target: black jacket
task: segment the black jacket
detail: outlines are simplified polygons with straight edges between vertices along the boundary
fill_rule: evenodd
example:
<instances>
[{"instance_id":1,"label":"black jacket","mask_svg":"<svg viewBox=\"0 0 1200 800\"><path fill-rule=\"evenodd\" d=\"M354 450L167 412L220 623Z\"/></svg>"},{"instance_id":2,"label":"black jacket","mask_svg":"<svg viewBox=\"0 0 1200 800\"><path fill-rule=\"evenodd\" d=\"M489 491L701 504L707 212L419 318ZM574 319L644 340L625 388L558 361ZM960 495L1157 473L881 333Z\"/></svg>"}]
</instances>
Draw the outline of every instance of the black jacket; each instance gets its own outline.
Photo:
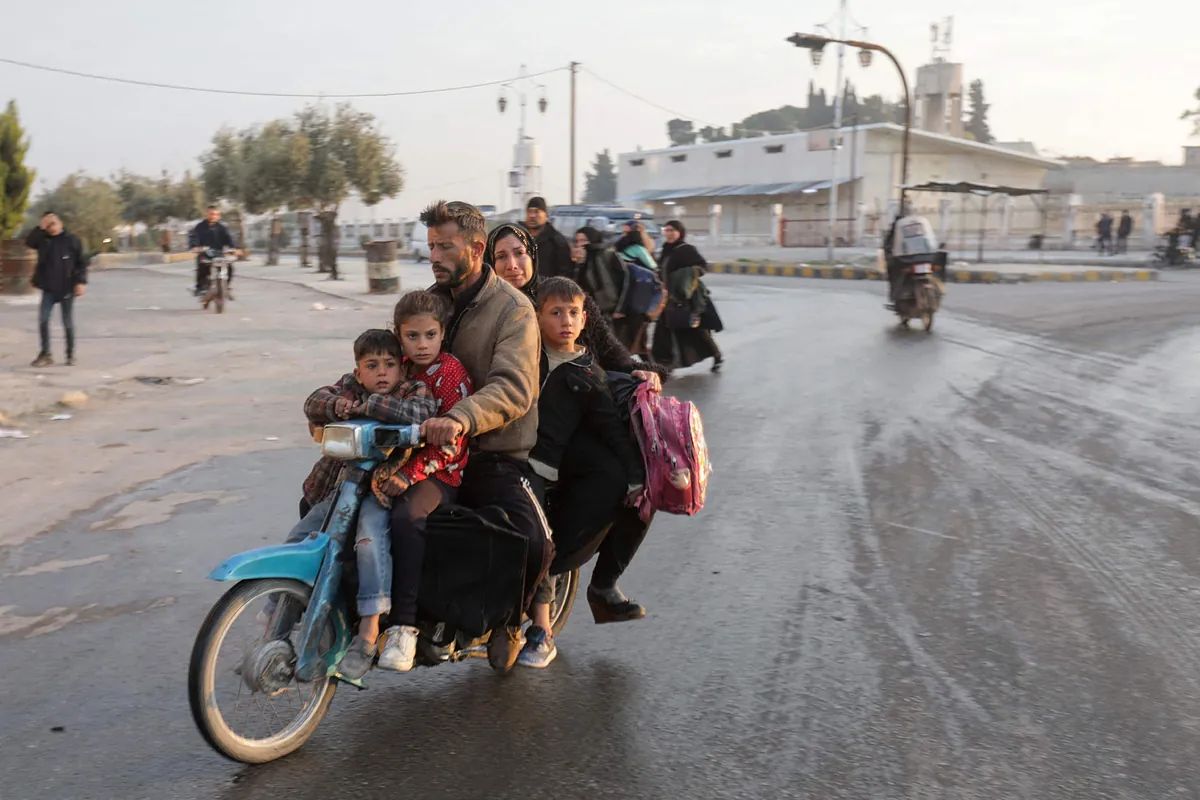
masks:
<instances>
[{"instance_id":1,"label":"black jacket","mask_svg":"<svg viewBox=\"0 0 1200 800\"><path fill-rule=\"evenodd\" d=\"M34 287L53 294L64 296L72 292L75 286L87 283L87 271L88 261L83 252L79 238L64 230L56 236L51 236L40 227L35 227L25 238L26 245L39 253L33 283Z\"/></svg>"},{"instance_id":2,"label":"black jacket","mask_svg":"<svg viewBox=\"0 0 1200 800\"><path fill-rule=\"evenodd\" d=\"M539 277L550 277L559 276L573 278L575 273L575 269L571 256L571 248L565 237L547 222L534 237L536 243L538 256L537 261L537 268Z\"/></svg>"},{"instance_id":3,"label":"black jacket","mask_svg":"<svg viewBox=\"0 0 1200 800\"><path fill-rule=\"evenodd\" d=\"M645 362L635 359L617 337L608 321L591 295L585 295L584 310L588 318L579 340L604 370L620 372L648 371L657 373L664 383L668 380L671 370L652 362ZM536 275L521 290L537 308L537 287L540 280Z\"/></svg>"},{"instance_id":4,"label":"black jacket","mask_svg":"<svg viewBox=\"0 0 1200 800\"><path fill-rule=\"evenodd\" d=\"M556 481L568 445L574 434L582 428L591 431L599 441L611 448L631 476L640 462L634 449L628 422L623 420L612 394L609 390L606 372L597 365L591 353L586 353L550 372L547 356L543 350L540 372L541 388L538 403L538 440L530 455L531 466L547 480Z\"/></svg>"},{"instance_id":5,"label":"black jacket","mask_svg":"<svg viewBox=\"0 0 1200 800\"><path fill-rule=\"evenodd\" d=\"M1117 234L1119 238L1128 238L1132 232L1133 226L1133 219L1128 215L1123 215L1120 220Z\"/></svg>"},{"instance_id":6,"label":"black jacket","mask_svg":"<svg viewBox=\"0 0 1200 800\"><path fill-rule=\"evenodd\" d=\"M189 234L188 245L190 249L200 247L208 249L235 249L236 245L230 233L224 224L220 222L210 224L206 219L197 224Z\"/></svg>"}]
</instances>

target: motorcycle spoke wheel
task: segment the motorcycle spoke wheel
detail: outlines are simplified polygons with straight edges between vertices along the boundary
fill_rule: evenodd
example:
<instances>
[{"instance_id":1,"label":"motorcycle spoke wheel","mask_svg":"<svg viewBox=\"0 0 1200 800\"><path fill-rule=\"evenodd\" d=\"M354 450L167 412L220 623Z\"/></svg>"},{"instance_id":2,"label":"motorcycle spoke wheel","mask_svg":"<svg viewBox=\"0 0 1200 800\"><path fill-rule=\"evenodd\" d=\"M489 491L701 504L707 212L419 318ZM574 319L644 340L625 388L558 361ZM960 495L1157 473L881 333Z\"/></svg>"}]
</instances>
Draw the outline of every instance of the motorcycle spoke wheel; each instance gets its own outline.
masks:
<instances>
[{"instance_id":1,"label":"motorcycle spoke wheel","mask_svg":"<svg viewBox=\"0 0 1200 800\"><path fill-rule=\"evenodd\" d=\"M554 598L551 604L550 613L552 635L557 637L564 628L573 608L579 585L579 569L575 569L551 577Z\"/></svg>"},{"instance_id":2,"label":"motorcycle spoke wheel","mask_svg":"<svg viewBox=\"0 0 1200 800\"><path fill-rule=\"evenodd\" d=\"M216 751L229 758L246 763L265 763L298 750L312 735L328 710L336 689L336 680L327 677L307 684L294 677L295 658L294 643L299 634L299 621L309 600L310 588L297 580L269 579L238 583L215 604L198 633L189 668L189 699L193 717L204 738ZM318 646L323 651L332 648L334 639L331 627ZM271 596L279 603L269 619L264 619Z\"/></svg>"}]
</instances>

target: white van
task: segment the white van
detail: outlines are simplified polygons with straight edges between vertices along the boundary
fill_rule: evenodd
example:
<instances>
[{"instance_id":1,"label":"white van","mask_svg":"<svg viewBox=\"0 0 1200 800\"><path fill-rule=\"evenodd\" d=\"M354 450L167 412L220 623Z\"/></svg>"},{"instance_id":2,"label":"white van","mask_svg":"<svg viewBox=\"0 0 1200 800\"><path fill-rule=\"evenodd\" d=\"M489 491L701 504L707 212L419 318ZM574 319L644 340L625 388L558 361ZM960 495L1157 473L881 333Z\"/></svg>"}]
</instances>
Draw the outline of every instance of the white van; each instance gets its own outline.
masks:
<instances>
[{"instance_id":1,"label":"white van","mask_svg":"<svg viewBox=\"0 0 1200 800\"><path fill-rule=\"evenodd\" d=\"M409 239L409 249L415 260L419 263L423 260L429 260L431 253L428 244L428 229L423 223L417 221L413 223Z\"/></svg>"}]
</instances>

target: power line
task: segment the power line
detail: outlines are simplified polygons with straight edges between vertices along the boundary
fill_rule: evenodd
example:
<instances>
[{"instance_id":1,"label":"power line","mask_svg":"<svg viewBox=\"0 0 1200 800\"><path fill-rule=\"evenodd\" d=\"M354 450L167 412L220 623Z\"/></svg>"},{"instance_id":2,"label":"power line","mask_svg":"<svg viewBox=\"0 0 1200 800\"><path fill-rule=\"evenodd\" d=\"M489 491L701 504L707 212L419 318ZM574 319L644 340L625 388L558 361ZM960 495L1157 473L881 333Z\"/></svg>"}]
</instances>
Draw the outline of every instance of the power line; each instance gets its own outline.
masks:
<instances>
[{"instance_id":1,"label":"power line","mask_svg":"<svg viewBox=\"0 0 1200 800\"><path fill-rule=\"evenodd\" d=\"M716 127L711 123L693 116L684 114L661 105L614 83L599 75L586 66L581 68L598 80L616 90L646 104L677 117L703 123L712 127Z\"/></svg>"},{"instance_id":2,"label":"power line","mask_svg":"<svg viewBox=\"0 0 1200 800\"><path fill-rule=\"evenodd\" d=\"M581 67L584 71L588 72L591 76L612 88L630 97L678 118L700 123L713 128L725 128L702 119L670 109L610 81L586 67ZM739 126L738 131L751 134L780 135L799 131L785 131L757 129ZM811 130L818 130L822 128L832 126L822 126Z\"/></svg>"},{"instance_id":3,"label":"power line","mask_svg":"<svg viewBox=\"0 0 1200 800\"><path fill-rule=\"evenodd\" d=\"M508 78L463 85L430 89L365 93L307 93L265 92L179 85L102 75L37 64L1 57L0 62L29 69L95 80L154 88L212 94L258 97L320 99L349 99L403 97L443 93L495 86L510 82L517 78ZM566 66L548 69L525 77L537 77L565 70Z\"/></svg>"}]
</instances>

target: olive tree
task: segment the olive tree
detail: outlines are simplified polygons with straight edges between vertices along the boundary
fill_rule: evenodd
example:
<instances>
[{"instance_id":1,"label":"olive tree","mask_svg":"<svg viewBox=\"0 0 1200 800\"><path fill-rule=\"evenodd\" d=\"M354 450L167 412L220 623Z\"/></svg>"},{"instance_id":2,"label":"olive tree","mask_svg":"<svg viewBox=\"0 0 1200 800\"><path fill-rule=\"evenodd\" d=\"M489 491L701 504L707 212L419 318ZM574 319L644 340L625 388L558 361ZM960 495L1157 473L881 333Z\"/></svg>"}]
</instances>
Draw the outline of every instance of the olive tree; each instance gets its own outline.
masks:
<instances>
[{"instance_id":1,"label":"olive tree","mask_svg":"<svg viewBox=\"0 0 1200 800\"><path fill-rule=\"evenodd\" d=\"M295 115L297 145L293 151L306 167L298 173L298 184L291 205L293 209L312 208L319 222L321 231L319 269L337 278L337 243L336 222L340 205L354 192L366 206L373 206L385 198L395 197L403 188L403 171L395 159L392 143L379 130L373 114L356 111L347 104L341 104L331 112L323 106L310 106Z\"/></svg>"}]
</instances>

